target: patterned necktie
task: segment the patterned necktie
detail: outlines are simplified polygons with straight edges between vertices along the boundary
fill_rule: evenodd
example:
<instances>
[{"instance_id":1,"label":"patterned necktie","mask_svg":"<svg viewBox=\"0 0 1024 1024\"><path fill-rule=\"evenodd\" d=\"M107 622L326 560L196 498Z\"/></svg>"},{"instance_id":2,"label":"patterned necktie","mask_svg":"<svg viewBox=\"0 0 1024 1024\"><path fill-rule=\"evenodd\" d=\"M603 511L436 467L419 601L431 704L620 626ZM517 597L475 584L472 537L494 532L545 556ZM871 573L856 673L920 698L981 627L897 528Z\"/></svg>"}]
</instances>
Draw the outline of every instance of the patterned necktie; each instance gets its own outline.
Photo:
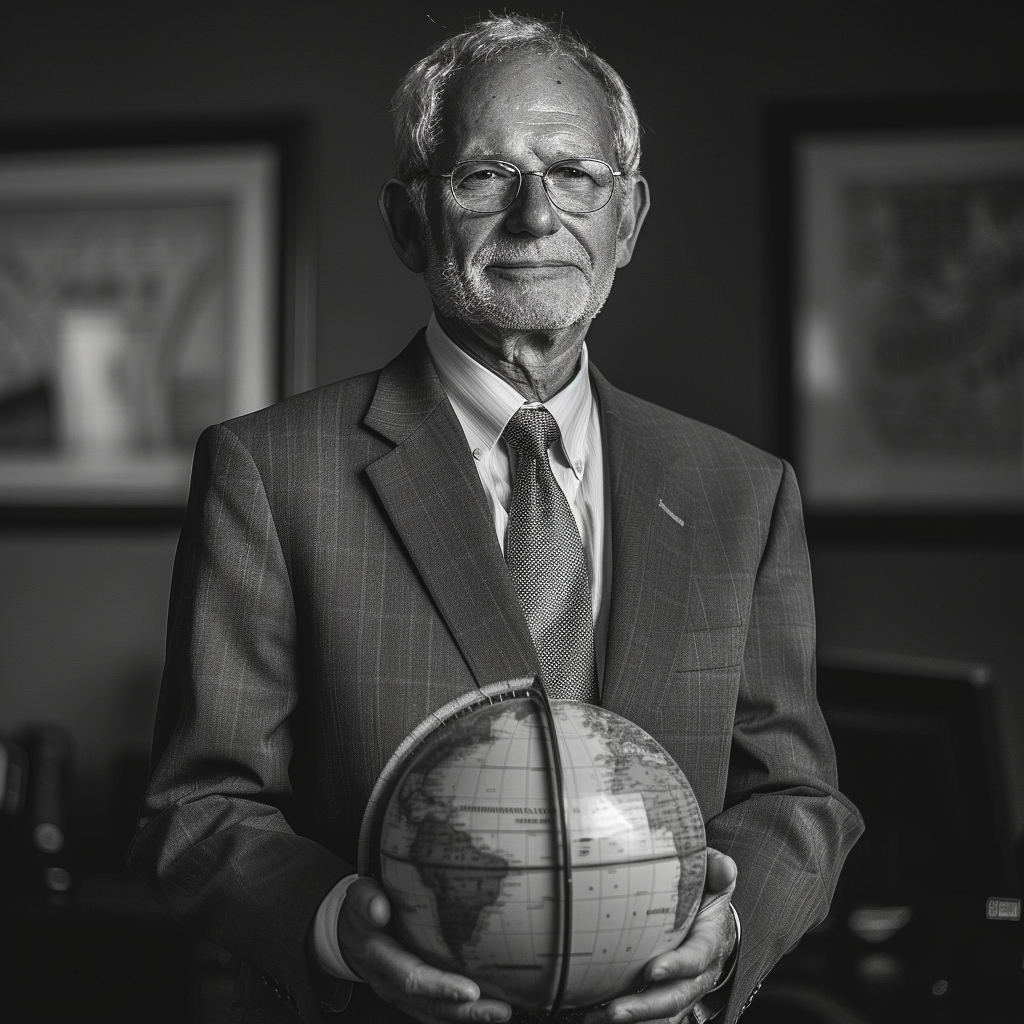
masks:
<instances>
[{"instance_id":1,"label":"patterned necktie","mask_svg":"<svg viewBox=\"0 0 1024 1024\"><path fill-rule=\"evenodd\" d=\"M553 477L547 449L561 437L557 424L548 409L521 407L508 423L501 436L518 455L516 478L510 504L506 548L506 560L536 647L550 697L597 703L592 606L589 574L580 534L566 498Z\"/></svg>"}]
</instances>

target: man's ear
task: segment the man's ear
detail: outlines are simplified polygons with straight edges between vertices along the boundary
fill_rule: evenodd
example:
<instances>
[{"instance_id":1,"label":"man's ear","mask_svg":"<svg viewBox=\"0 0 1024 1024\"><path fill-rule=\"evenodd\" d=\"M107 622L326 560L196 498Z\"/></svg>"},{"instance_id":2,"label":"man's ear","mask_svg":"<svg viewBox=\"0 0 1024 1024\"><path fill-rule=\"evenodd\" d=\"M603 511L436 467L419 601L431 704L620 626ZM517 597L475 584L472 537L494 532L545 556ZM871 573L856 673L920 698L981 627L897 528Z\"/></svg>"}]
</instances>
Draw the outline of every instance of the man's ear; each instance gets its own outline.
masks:
<instances>
[{"instance_id":1,"label":"man's ear","mask_svg":"<svg viewBox=\"0 0 1024 1024\"><path fill-rule=\"evenodd\" d=\"M650 192L648 182L639 174L632 183L630 193L623 204L619 221L616 257L616 267L621 268L629 263L642 225L650 207Z\"/></svg>"},{"instance_id":2,"label":"man's ear","mask_svg":"<svg viewBox=\"0 0 1024 1024\"><path fill-rule=\"evenodd\" d=\"M397 179L389 179L382 187L377 202L393 248L405 266L415 273L422 273L426 266L426 250L423 237L425 227L411 201L407 186Z\"/></svg>"}]
</instances>

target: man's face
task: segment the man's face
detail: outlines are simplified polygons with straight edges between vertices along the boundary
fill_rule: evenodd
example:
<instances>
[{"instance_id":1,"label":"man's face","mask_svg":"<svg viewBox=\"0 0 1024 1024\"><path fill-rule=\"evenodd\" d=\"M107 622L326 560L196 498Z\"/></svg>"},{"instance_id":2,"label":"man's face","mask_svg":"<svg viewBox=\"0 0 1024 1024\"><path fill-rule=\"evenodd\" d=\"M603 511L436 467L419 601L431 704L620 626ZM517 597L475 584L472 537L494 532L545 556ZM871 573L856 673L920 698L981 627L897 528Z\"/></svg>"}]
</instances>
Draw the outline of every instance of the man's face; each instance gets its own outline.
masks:
<instances>
[{"instance_id":1,"label":"man's face","mask_svg":"<svg viewBox=\"0 0 1024 1024\"><path fill-rule=\"evenodd\" d=\"M428 178L423 208L427 223L425 279L435 303L444 315L476 326L515 331L553 331L591 320L598 313L611 288L618 259L618 236L623 197L617 193L603 209L589 214L564 213L549 202L540 177L524 175L521 191L510 209L485 215L469 212L456 203L446 179ZM597 82L568 61L523 55L478 70L463 82L452 99L444 123L444 144L435 157L432 172L446 174L458 163L472 159L498 159L517 164L522 171L543 171L553 162L568 158L599 158L618 170L607 100Z\"/></svg>"}]
</instances>

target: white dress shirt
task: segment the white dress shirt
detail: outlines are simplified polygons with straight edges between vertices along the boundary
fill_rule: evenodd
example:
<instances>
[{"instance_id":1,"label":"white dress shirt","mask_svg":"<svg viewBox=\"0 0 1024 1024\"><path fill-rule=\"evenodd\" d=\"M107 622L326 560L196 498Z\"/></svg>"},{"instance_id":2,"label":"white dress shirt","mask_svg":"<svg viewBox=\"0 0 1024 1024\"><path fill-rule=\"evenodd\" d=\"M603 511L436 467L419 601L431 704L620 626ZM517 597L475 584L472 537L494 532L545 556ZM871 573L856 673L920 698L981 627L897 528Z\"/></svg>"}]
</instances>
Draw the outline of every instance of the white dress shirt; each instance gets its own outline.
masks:
<instances>
[{"instance_id":1,"label":"white dress shirt","mask_svg":"<svg viewBox=\"0 0 1024 1024\"><path fill-rule=\"evenodd\" d=\"M509 505L513 489L516 455L500 437L506 424L522 405L543 405L552 414L560 430L562 444L553 446L548 453L553 475L564 494L580 531L591 582L592 606L595 623L600 613L604 572L604 471L599 412L591 387L587 349L584 343L577 373L563 389L543 403L527 402L511 385L468 354L444 333L433 314L426 330L427 347L442 384L463 429L490 506L493 525L500 548L505 553ZM337 936L337 922L346 891L357 875L343 877L322 901L313 924L312 944L315 960L324 973L346 981L360 981L343 960Z\"/></svg>"},{"instance_id":2,"label":"white dress shirt","mask_svg":"<svg viewBox=\"0 0 1024 1024\"><path fill-rule=\"evenodd\" d=\"M463 350L445 334L433 315L426 330L426 344L443 386L464 431L491 509L493 523L501 551L505 554L509 507L514 480L516 455L500 437L507 423L522 405L547 407L559 427L562 443L550 449L549 458L554 478L568 501L581 536L590 577L593 613L596 620L600 606L603 579L604 497L604 473L599 414L589 376L587 347L583 345L579 368L572 380L544 403L529 402L507 382Z\"/></svg>"}]
</instances>

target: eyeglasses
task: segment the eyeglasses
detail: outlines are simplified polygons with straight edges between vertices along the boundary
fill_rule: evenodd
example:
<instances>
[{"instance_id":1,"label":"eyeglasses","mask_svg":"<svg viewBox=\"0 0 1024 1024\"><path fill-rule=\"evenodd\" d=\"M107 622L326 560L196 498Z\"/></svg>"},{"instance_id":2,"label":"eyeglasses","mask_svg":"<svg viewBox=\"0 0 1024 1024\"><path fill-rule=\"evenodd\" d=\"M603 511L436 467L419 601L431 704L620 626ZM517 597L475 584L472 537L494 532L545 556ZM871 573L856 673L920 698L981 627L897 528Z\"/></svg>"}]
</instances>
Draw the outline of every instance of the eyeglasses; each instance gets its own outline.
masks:
<instances>
[{"instance_id":1,"label":"eyeglasses","mask_svg":"<svg viewBox=\"0 0 1024 1024\"><path fill-rule=\"evenodd\" d=\"M524 175L533 175L541 178L548 198L553 205L564 212L580 214L594 213L606 206L612 196L615 180L623 172L614 170L606 162L594 159L569 159L553 163L544 171L523 171L513 163L496 160L467 161L459 164L449 174L429 176L449 179L452 194L458 204L470 212L481 213L497 213L506 210L514 203L520 192Z\"/></svg>"}]
</instances>

